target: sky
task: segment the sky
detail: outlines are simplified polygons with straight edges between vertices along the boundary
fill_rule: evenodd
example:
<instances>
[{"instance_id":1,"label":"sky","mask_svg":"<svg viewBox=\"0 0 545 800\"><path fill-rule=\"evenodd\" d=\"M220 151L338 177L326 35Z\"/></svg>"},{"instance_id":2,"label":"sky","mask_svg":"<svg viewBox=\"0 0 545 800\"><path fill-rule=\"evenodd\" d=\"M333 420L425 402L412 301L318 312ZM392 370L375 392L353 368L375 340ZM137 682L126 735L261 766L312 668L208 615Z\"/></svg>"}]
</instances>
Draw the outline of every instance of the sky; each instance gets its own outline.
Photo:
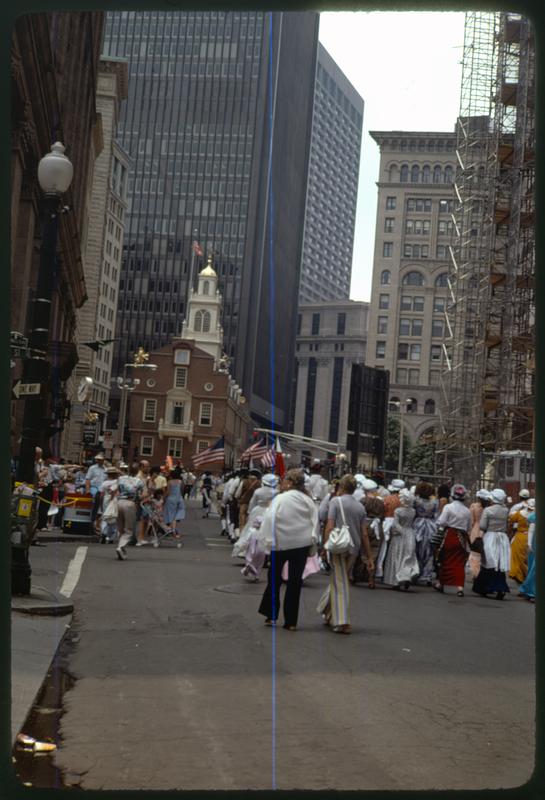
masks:
<instances>
[{"instance_id":1,"label":"sky","mask_svg":"<svg viewBox=\"0 0 545 800\"><path fill-rule=\"evenodd\" d=\"M364 111L351 292L350 297L355 300L370 300L375 231L378 171L380 158L378 146L369 135L369 130L430 131L453 131L458 113L461 81L461 61L463 53L464 12L332 12L320 14L320 41L364 100Z\"/></svg>"}]
</instances>

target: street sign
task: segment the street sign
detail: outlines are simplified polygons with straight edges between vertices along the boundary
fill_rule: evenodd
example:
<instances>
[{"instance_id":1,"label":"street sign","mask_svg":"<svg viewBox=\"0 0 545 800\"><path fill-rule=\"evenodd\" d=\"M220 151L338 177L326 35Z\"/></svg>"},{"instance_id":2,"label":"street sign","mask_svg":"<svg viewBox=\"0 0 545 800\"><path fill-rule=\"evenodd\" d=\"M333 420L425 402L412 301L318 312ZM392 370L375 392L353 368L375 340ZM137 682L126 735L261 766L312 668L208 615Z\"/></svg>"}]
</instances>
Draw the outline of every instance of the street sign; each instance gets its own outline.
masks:
<instances>
[{"instance_id":1,"label":"street sign","mask_svg":"<svg viewBox=\"0 0 545 800\"><path fill-rule=\"evenodd\" d=\"M85 423L83 427L83 444L93 444L96 442L97 428L95 421L90 423Z\"/></svg>"},{"instance_id":2,"label":"street sign","mask_svg":"<svg viewBox=\"0 0 545 800\"><path fill-rule=\"evenodd\" d=\"M28 383L24 384L19 379L12 388L13 395L18 399L29 395L36 395L40 394L41 387L41 383Z\"/></svg>"},{"instance_id":3,"label":"street sign","mask_svg":"<svg viewBox=\"0 0 545 800\"><path fill-rule=\"evenodd\" d=\"M10 336L10 344L18 347L27 348L28 346L28 339L20 333L15 331L11 331Z\"/></svg>"}]
</instances>

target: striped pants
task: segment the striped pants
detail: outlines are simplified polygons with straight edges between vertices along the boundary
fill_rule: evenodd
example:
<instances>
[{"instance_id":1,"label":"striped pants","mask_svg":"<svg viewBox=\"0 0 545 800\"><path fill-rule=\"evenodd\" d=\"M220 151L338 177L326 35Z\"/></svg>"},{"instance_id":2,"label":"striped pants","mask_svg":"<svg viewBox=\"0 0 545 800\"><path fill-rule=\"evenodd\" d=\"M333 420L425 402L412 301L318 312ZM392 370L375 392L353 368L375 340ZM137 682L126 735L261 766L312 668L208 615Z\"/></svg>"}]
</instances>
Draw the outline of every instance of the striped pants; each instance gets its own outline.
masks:
<instances>
[{"instance_id":1,"label":"striped pants","mask_svg":"<svg viewBox=\"0 0 545 800\"><path fill-rule=\"evenodd\" d=\"M350 624L349 574L356 559L356 555L347 554L329 555L329 561L331 568L329 585L318 603L317 611L329 618L333 626L346 625Z\"/></svg>"}]
</instances>

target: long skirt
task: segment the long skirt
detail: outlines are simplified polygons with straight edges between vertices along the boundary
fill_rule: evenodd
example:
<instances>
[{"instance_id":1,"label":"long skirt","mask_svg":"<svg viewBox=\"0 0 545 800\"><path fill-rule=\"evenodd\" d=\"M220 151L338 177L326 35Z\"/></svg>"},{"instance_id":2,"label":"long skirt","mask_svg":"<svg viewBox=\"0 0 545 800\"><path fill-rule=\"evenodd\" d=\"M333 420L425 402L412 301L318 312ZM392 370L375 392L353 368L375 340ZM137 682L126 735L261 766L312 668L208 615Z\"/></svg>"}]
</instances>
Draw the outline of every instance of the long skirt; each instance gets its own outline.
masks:
<instances>
[{"instance_id":1,"label":"long skirt","mask_svg":"<svg viewBox=\"0 0 545 800\"><path fill-rule=\"evenodd\" d=\"M262 541L253 529L250 537L248 546L245 555L245 565L241 571L244 576L256 582L259 580L267 555Z\"/></svg>"},{"instance_id":2,"label":"long skirt","mask_svg":"<svg viewBox=\"0 0 545 800\"><path fill-rule=\"evenodd\" d=\"M472 591L478 594L486 595L486 594L498 592L508 593L510 591L506 579L505 572L497 570L481 567L479 574L473 583Z\"/></svg>"},{"instance_id":3,"label":"long skirt","mask_svg":"<svg viewBox=\"0 0 545 800\"><path fill-rule=\"evenodd\" d=\"M317 604L317 611L325 616L328 621L334 626L346 625L350 624L350 604L349 581L348 577L357 556L346 554L329 555L331 568L329 585Z\"/></svg>"},{"instance_id":4,"label":"long skirt","mask_svg":"<svg viewBox=\"0 0 545 800\"><path fill-rule=\"evenodd\" d=\"M378 556L375 562L375 577L378 578L383 577L384 563L388 551L391 534L391 530L394 520L393 516L391 517L386 517L382 523L382 528L383 536L378 553Z\"/></svg>"},{"instance_id":5,"label":"long skirt","mask_svg":"<svg viewBox=\"0 0 545 800\"><path fill-rule=\"evenodd\" d=\"M434 560L434 549L431 540L437 529L436 523L431 519L423 517L417 517L414 522L414 527L416 538L416 557L418 562L420 574L419 581L424 582L431 582L435 575Z\"/></svg>"},{"instance_id":6,"label":"long skirt","mask_svg":"<svg viewBox=\"0 0 545 800\"><path fill-rule=\"evenodd\" d=\"M404 533L392 535L384 563L383 572L383 582L389 585L396 586L406 582L410 582L419 575L419 568L416 553L416 543L414 533L411 529L405 529Z\"/></svg>"},{"instance_id":7,"label":"long skirt","mask_svg":"<svg viewBox=\"0 0 545 800\"><path fill-rule=\"evenodd\" d=\"M525 580L520 587L519 592L529 598L535 598L535 558L534 554L531 550L528 555L528 572Z\"/></svg>"},{"instance_id":8,"label":"long skirt","mask_svg":"<svg viewBox=\"0 0 545 800\"><path fill-rule=\"evenodd\" d=\"M185 505L181 496L177 497L167 497L164 503L163 512L163 520L168 527L175 522L179 522L185 519L186 512L185 509Z\"/></svg>"},{"instance_id":9,"label":"long skirt","mask_svg":"<svg viewBox=\"0 0 545 800\"><path fill-rule=\"evenodd\" d=\"M511 569L508 575L519 583L523 583L526 577L528 570L528 537L527 533L517 532L511 541Z\"/></svg>"},{"instance_id":10,"label":"long skirt","mask_svg":"<svg viewBox=\"0 0 545 800\"><path fill-rule=\"evenodd\" d=\"M448 528L439 554L439 563L438 580L441 585L446 586L450 586L463 587L465 582L465 565L468 557L466 549L461 540L461 535L453 528Z\"/></svg>"}]
</instances>

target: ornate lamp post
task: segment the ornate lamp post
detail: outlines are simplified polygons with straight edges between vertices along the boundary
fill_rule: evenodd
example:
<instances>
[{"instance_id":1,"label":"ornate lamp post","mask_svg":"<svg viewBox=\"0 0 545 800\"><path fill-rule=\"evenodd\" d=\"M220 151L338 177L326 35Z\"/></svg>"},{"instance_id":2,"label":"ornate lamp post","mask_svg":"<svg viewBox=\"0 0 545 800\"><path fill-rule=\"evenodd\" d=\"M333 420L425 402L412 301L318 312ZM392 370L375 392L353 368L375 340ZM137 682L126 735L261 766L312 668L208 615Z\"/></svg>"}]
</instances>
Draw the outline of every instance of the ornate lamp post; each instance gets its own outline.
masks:
<instances>
[{"instance_id":1,"label":"ornate lamp post","mask_svg":"<svg viewBox=\"0 0 545 800\"><path fill-rule=\"evenodd\" d=\"M135 390L140 383L140 379L128 377L127 372L128 369L136 369L143 368L155 371L158 365L147 363L149 356L141 346L135 354L134 362L124 364L123 373L121 377L116 378L117 384L121 391L120 412L117 432L116 443L121 449L122 459L124 456L124 435L126 420L128 397L129 393Z\"/></svg>"},{"instance_id":2,"label":"ornate lamp post","mask_svg":"<svg viewBox=\"0 0 545 800\"><path fill-rule=\"evenodd\" d=\"M50 365L48 350L52 291L55 268L57 239L61 197L69 188L73 175L73 166L64 153L65 148L59 141L51 146L51 152L42 158L38 166L38 180L44 195L43 211L44 215L37 284L31 312L31 327L29 337L29 354L23 364L22 385L32 384L37 393L26 395L23 417L21 441L16 477L17 482L33 485L35 478L35 448L46 444L49 437L46 399L49 393ZM16 501L13 511L15 523L21 536L17 542L12 538L12 594L29 595L31 570L28 557L28 550L32 536L33 521L36 508L35 500L29 505L28 499L22 507L20 501Z\"/></svg>"}]
</instances>

